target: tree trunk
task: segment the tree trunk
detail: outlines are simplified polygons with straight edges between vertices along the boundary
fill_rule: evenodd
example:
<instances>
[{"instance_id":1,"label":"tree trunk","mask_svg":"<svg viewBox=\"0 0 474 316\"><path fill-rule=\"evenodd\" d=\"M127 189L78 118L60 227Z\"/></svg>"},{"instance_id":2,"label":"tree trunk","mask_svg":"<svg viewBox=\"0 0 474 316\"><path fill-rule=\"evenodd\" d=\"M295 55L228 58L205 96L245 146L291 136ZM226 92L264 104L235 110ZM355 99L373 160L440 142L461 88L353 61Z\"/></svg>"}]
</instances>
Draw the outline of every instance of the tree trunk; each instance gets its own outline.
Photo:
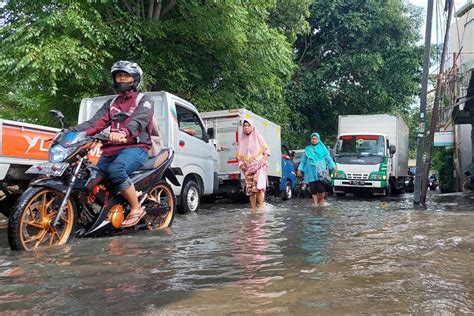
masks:
<instances>
[{"instance_id":1,"label":"tree trunk","mask_svg":"<svg viewBox=\"0 0 474 316\"><path fill-rule=\"evenodd\" d=\"M153 18L154 6L155 0L149 0L148 7L148 12L147 17L148 19L152 19Z\"/></svg>"},{"instance_id":2,"label":"tree trunk","mask_svg":"<svg viewBox=\"0 0 474 316\"><path fill-rule=\"evenodd\" d=\"M154 11L153 20L158 21L160 20L160 17L162 5L162 0L156 0L156 4L157 4Z\"/></svg>"},{"instance_id":3,"label":"tree trunk","mask_svg":"<svg viewBox=\"0 0 474 316\"><path fill-rule=\"evenodd\" d=\"M162 17L168 13L176 4L177 1L175 0L170 0L170 2L162 11L160 15L160 17Z\"/></svg>"}]
</instances>

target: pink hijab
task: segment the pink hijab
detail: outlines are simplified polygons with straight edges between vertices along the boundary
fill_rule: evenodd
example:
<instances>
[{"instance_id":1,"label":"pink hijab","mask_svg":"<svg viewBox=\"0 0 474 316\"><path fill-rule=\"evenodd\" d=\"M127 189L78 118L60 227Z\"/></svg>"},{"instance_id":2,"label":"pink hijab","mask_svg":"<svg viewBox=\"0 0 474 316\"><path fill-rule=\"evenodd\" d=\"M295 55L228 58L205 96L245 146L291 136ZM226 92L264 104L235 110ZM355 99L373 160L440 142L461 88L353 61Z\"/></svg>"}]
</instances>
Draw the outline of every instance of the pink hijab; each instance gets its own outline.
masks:
<instances>
[{"instance_id":1,"label":"pink hijab","mask_svg":"<svg viewBox=\"0 0 474 316\"><path fill-rule=\"evenodd\" d=\"M248 122L251 126L252 130L249 136L242 132L241 138L239 142L237 153L237 159L243 161L248 161L252 160L266 152L269 156L268 146L266 142L256 129L253 123L250 119L246 119L242 122Z\"/></svg>"}]
</instances>

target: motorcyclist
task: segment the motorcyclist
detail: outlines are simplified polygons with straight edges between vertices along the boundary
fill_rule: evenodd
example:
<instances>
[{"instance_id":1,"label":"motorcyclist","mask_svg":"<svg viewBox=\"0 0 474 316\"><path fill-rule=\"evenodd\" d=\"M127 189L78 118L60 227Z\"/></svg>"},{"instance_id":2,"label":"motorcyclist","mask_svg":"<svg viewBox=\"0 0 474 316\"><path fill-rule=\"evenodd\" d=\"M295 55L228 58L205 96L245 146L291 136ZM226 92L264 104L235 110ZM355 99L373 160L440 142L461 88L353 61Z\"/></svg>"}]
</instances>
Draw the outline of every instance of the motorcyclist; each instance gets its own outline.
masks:
<instances>
[{"instance_id":1,"label":"motorcyclist","mask_svg":"<svg viewBox=\"0 0 474 316\"><path fill-rule=\"evenodd\" d=\"M85 131L88 136L95 135L110 126L109 142L102 145L102 153L97 165L99 172L102 172L115 190L120 191L130 204L130 212L121 227L129 227L137 224L145 214L139 203L134 185L129 176L133 172L139 169L146 162L151 145L151 134L153 123L153 114L154 110L153 101L150 96L143 96L137 106L136 100L143 76L143 71L137 63L129 61L118 61L111 67L112 86L118 93L117 97L106 101L90 120L83 122L72 129L76 131ZM130 115L126 120L119 123L111 120L112 116L119 112L126 112Z\"/></svg>"},{"instance_id":2,"label":"motorcyclist","mask_svg":"<svg viewBox=\"0 0 474 316\"><path fill-rule=\"evenodd\" d=\"M474 190L474 177L469 170L466 170L464 173L464 185L465 189L470 190Z\"/></svg>"}]
</instances>

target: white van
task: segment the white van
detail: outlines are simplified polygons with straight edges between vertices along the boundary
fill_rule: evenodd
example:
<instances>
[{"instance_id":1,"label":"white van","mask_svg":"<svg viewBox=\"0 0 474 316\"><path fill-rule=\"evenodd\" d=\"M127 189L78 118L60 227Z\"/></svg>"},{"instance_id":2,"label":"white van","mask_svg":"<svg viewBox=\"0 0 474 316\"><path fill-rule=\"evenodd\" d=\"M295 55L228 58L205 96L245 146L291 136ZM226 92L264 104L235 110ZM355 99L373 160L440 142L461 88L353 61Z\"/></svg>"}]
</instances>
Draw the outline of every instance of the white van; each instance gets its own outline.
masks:
<instances>
[{"instance_id":1,"label":"white van","mask_svg":"<svg viewBox=\"0 0 474 316\"><path fill-rule=\"evenodd\" d=\"M213 129L206 130L200 115L193 104L168 92L161 91L159 92L146 92L145 94L153 98L154 104L154 116L162 135L163 146L173 149L176 154L172 166L181 186L175 186L170 183L177 198L178 208L182 213L198 211L201 195L212 195L217 189L218 182L215 167L217 160L216 150L210 140L213 136ZM78 124L91 118L103 103L114 96L101 96L93 98L86 98L82 100L79 111ZM189 129L194 131L194 137L182 130Z\"/></svg>"}]
</instances>

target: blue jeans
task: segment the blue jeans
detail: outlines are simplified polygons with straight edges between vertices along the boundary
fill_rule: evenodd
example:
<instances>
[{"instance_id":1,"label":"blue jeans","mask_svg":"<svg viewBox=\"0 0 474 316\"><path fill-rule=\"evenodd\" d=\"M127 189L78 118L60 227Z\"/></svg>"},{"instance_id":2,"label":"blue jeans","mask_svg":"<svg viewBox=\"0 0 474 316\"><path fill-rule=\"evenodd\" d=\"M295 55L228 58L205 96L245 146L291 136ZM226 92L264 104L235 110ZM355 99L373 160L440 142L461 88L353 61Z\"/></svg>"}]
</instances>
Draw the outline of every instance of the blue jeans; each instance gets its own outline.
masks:
<instances>
[{"instance_id":1,"label":"blue jeans","mask_svg":"<svg viewBox=\"0 0 474 316\"><path fill-rule=\"evenodd\" d=\"M97 165L106 175L108 183L110 183L117 191L121 191L131 186L132 182L129 175L140 168L148 160L148 154L144 149L136 147L129 147L121 150L118 154L110 156L101 156Z\"/></svg>"}]
</instances>

